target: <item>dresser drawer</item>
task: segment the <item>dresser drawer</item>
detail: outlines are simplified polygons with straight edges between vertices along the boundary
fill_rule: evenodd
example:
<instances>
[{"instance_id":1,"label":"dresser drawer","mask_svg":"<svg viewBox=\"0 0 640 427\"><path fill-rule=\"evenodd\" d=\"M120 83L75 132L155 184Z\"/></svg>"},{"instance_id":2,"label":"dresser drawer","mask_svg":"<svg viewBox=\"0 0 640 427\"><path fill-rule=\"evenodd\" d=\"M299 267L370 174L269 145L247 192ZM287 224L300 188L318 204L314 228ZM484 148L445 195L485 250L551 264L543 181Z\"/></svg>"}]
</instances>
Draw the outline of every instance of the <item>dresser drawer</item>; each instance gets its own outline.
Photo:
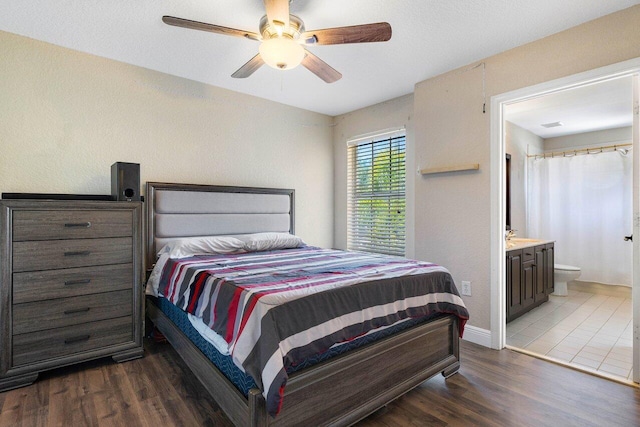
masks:
<instances>
[{"instance_id":1,"label":"dresser drawer","mask_svg":"<svg viewBox=\"0 0 640 427\"><path fill-rule=\"evenodd\" d=\"M100 265L119 264L131 262L133 251L131 236L121 238L38 241L15 242L13 246L13 272L47 270Z\"/></svg>"},{"instance_id":2,"label":"dresser drawer","mask_svg":"<svg viewBox=\"0 0 640 427\"><path fill-rule=\"evenodd\" d=\"M127 264L72 268L64 270L55 270L13 273L13 304L21 303L107 292L124 289L131 289L133 278L133 264Z\"/></svg>"},{"instance_id":3,"label":"dresser drawer","mask_svg":"<svg viewBox=\"0 0 640 427\"><path fill-rule=\"evenodd\" d=\"M13 335L62 327L99 320L127 316L132 313L132 290L123 290L113 292L88 295L44 301L33 302L13 305Z\"/></svg>"},{"instance_id":4,"label":"dresser drawer","mask_svg":"<svg viewBox=\"0 0 640 427\"><path fill-rule=\"evenodd\" d=\"M129 316L114 319L110 319L50 330L18 335L13 337L13 347L12 366L19 366L63 356L73 355L82 352L119 344L133 342L133 319Z\"/></svg>"},{"instance_id":5,"label":"dresser drawer","mask_svg":"<svg viewBox=\"0 0 640 427\"><path fill-rule=\"evenodd\" d=\"M22 210L14 212L13 223L13 241L90 238L133 236L133 221L131 211L106 210L55 210L37 211Z\"/></svg>"}]
</instances>

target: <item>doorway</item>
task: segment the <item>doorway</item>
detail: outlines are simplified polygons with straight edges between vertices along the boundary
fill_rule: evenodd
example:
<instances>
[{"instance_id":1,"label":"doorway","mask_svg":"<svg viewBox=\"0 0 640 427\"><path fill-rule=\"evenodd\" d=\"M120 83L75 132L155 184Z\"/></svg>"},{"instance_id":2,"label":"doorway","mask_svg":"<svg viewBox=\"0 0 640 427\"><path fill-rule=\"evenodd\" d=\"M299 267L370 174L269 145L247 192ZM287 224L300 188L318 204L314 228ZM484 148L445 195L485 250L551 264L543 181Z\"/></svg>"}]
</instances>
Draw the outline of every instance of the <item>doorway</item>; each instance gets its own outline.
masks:
<instances>
[{"instance_id":1,"label":"doorway","mask_svg":"<svg viewBox=\"0 0 640 427\"><path fill-rule=\"evenodd\" d=\"M640 59L629 61L535 86L492 97L491 137L492 199L492 291L492 347L498 349L504 348L508 344L506 338L506 276L505 245L506 177L504 163L507 125L506 120L510 112L517 111L519 106L533 105L546 97L553 98L571 92L576 93L596 85L623 79L630 83L629 99L633 100L632 124L629 131L634 149L628 153L632 157L633 169L633 231L637 232L640 224L640 199L638 181L638 120L638 75L640 71ZM640 361L638 325L640 316L639 285L639 259L638 242L633 242L632 283L633 302L631 310L633 315L632 351L633 381L638 382ZM517 210L511 209L511 224L513 225L515 216L520 215ZM530 237L525 227L522 237ZM510 200L518 199L511 194ZM561 299L555 305L560 306ZM563 313L568 313L566 306ZM527 151L529 155L534 153ZM512 168L514 163L512 156Z\"/></svg>"}]
</instances>

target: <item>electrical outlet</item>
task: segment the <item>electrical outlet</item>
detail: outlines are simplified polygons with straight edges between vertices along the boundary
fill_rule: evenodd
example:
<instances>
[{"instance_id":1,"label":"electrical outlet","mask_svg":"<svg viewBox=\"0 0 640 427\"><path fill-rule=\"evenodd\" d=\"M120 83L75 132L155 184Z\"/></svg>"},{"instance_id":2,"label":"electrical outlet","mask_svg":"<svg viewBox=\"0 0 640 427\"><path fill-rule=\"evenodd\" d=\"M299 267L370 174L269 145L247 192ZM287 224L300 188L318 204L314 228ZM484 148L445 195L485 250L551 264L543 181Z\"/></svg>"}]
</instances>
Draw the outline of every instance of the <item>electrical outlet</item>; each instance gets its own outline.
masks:
<instances>
[{"instance_id":1,"label":"electrical outlet","mask_svg":"<svg viewBox=\"0 0 640 427\"><path fill-rule=\"evenodd\" d=\"M471 296L471 282L469 281L461 281L461 294L465 296Z\"/></svg>"}]
</instances>

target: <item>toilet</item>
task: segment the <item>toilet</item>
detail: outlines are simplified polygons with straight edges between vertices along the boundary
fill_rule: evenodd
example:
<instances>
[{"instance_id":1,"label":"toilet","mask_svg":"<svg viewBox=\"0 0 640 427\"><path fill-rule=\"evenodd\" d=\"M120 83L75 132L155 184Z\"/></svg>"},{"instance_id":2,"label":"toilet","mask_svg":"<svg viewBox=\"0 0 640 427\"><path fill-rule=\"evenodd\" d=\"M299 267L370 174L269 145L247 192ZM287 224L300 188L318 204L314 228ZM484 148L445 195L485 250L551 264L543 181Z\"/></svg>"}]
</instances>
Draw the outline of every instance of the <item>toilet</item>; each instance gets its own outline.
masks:
<instances>
[{"instance_id":1,"label":"toilet","mask_svg":"<svg viewBox=\"0 0 640 427\"><path fill-rule=\"evenodd\" d=\"M580 277L581 273L581 269L578 267L568 265L558 264L554 264L554 293L551 295L562 296L568 296L568 287L567 283Z\"/></svg>"}]
</instances>

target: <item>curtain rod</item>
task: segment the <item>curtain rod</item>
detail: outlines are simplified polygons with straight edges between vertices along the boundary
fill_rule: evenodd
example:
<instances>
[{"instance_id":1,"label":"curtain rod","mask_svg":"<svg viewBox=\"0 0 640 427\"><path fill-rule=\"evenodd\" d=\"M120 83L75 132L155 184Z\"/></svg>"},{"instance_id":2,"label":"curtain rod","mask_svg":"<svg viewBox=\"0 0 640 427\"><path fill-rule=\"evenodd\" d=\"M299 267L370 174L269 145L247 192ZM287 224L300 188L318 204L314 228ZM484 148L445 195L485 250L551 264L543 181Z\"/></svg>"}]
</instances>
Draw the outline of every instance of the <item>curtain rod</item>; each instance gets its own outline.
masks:
<instances>
[{"instance_id":1,"label":"curtain rod","mask_svg":"<svg viewBox=\"0 0 640 427\"><path fill-rule=\"evenodd\" d=\"M528 158L532 157L546 159L544 158L563 157L568 157L575 156L581 154L597 154L601 153L605 150L617 151L618 148L628 147L632 147L634 145L631 143L627 143L623 144L620 144L590 148L586 148L567 151L546 153L540 154L535 154L527 155Z\"/></svg>"}]
</instances>

